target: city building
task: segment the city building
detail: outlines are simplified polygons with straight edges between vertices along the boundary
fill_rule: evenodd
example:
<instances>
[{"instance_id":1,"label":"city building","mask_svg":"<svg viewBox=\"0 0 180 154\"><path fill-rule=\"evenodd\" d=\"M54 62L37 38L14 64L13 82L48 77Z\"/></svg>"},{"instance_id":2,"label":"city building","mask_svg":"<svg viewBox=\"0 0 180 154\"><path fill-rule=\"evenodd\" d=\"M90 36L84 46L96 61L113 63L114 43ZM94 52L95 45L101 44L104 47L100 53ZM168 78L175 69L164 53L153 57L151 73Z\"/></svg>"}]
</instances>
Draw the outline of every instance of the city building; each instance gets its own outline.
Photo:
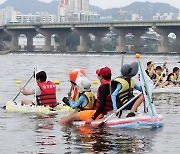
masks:
<instances>
[{"instance_id":1,"label":"city building","mask_svg":"<svg viewBox=\"0 0 180 154\"><path fill-rule=\"evenodd\" d=\"M89 11L89 0L61 0L59 1L58 12L58 21L61 22L65 22L82 21L86 22L89 21L95 21L99 19L100 19L100 15L96 13Z\"/></svg>"},{"instance_id":2,"label":"city building","mask_svg":"<svg viewBox=\"0 0 180 154\"><path fill-rule=\"evenodd\" d=\"M15 21L19 23L54 23L58 20L56 20L56 15L49 14L46 12L37 12L34 14L28 13L30 14L23 14L19 12L18 12L16 16L16 17Z\"/></svg>"},{"instance_id":3,"label":"city building","mask_svg":"<svg viewBox=\"0 0 180 154\"><path fill-rule=\"evenodd\" d=\"M155 21L160 20L180 20L180 11L179 13L175 13L169 12L171 13L165 13L161 15L161 13L157 13L155 14L157 15L153 16L153 20Z\"/></svg>"},{"instance_id":4,"label":"city building","mask_svg":"<svg viewBox=\"0 0 180 154\"><path fill-rule=\"evenodd\" d=\"M13 7L7 7L3 9L0 9L0 25L2 25L12 23L52 23L57 22L56 15L50 14L49 14L46 12L37 12L34 14L30 13L28 14L24 14L18 11L15 11Z\"/></svg>"},{"instance_id":5,"label":"city building","mask_svg":"<svg viewBox=\"0 0 180 154\"><path fill-rule=\"evenodd\" d=\"M12 21L12 20L15 21L17 12L15 11L13 7L7 7L3 9L0 9L0 25L3 25L8 23Z\"/></svg>"},{"instance_id":6,"label":"city building","mask_svg":"<svg viewBox=\"0 0 180 154\"><path fill-rule=\"evenodd\" d=\"M134 13L133 15L132 13L131 20L132 21L142 21L142 16L138 13Z\"/></svg>"}]
</instances>

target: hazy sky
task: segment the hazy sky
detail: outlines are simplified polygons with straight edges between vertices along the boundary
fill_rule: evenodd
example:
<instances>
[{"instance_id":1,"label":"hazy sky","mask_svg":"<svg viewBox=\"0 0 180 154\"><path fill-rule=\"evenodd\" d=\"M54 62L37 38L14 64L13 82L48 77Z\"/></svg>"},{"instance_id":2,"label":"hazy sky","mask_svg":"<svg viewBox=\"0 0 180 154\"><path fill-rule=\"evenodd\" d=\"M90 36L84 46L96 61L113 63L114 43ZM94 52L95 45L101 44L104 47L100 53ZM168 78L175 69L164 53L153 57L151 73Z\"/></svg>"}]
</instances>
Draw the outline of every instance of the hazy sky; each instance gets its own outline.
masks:
<instances>
[{"instance_id":1,"label":"hazy sky","mask_svg":"<svg viewBox=\"0 0 180 154\"><path fill-rule=\"evenodd\" d=\"M171 5L176 7L180 9L180 0L90 0L90 4L96 5L102 8L106 8L119 7L125 6L135 1L139 1L143 2L147 1L152 2L162 2L171 4ZM38 1L50 2L53 0L40 0ZM0 4L1 3L7 0L0 0Z\"/></svg>"}]
</instances>

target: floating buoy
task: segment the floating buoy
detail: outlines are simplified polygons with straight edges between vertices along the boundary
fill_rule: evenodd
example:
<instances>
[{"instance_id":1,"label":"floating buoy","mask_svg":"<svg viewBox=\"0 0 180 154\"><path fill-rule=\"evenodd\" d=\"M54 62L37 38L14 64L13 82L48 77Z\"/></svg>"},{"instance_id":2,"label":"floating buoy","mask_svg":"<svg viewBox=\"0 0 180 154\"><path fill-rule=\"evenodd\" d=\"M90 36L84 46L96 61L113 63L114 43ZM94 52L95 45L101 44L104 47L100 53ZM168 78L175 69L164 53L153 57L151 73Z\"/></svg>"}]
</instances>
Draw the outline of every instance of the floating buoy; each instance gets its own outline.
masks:
<instances>
[{"instance_id":1,"label":"floating buoy","mask_svg":"<svg viewBox=\"0 0 180 154\"><path fill-rule=\"evenodd\" d=\"M137 60L138 59L140 58L140 54L137 53L136 56Z\"/></svg>"},{"instance_id":2,"label":"floating buoy","mask_svg":"<svg viewBox=\"0 0 180 154\"><path fill-rule=\"evenodd\" d=\"M21 81L20 80L16 80L16 84L21 84Z\"/></svg>"},{"instance_id":3,"label":"floating buoy","mask_svg":"<svg viewBox=\"0 0 180 154\"><path fill-rule=\"evenodd\" d=\"M60 85L60 81L59 80L55 80L54 83L56 85Z\"/></svg>"},{"instance_id":4,"label":"floating buoy","mask_svg":"<svg viewBox=\"0 0 180 154\"><path fill-rule=\"evenodd\" d=\"M91 82L95 85L98 85L99 83L99 82L95 80L96 81Z\"/></svg>"}]
</instances>

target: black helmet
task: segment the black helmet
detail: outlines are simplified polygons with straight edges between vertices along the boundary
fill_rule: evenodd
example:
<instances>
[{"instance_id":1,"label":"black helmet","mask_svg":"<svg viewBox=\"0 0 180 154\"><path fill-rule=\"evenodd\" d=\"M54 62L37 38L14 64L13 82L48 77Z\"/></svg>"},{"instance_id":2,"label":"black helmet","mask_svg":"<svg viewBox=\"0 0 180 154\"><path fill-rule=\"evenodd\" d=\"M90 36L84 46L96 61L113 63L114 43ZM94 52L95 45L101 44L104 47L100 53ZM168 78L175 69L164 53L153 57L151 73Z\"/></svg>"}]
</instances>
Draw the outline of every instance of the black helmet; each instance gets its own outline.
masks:
<instances>
[{"instance_id":1,"label":"black helmet","mask_svg":"<svg viewBox=\"0 0 180 154\"><path fill-rule=\"evenodd\" d=\"M122 77L129 78L130 78L136 75L138 71L138 63L136 62L134 62L130 64L124 64L121 68Z\"/></svg>"}]
</instances>

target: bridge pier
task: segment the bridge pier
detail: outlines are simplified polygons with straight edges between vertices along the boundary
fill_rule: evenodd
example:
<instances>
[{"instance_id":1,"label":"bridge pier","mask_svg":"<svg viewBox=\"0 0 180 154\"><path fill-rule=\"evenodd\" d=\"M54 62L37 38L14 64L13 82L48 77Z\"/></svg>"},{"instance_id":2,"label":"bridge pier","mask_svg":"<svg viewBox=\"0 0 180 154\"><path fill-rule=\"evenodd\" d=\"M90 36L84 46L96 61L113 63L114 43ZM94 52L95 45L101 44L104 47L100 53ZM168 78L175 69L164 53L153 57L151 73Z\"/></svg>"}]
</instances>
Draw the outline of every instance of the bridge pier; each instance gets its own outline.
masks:
<instances>
[{"instance_id":1,"label":"bridge pier","mask_svg":"<svg viewBox=\"0 0 180 154\"><path fill-rule=\"evenodd\" d=\"M11 44L10 50L15 51L19 51L21 47L19 45L19 35L21 34L14 32L13 33L11 32L12 39Z\"/></svg>"},{"instance_id":2,"label":"bridge pier","mask_svg":"<svg viewBox=\"0 0 180 154\"><path fill-rule=\"evenodd\" d=\"M179 30L178 30L174 31L174 32L176 36L176 43L174 49L175 52L180 52L180 34Z\"/></svg>"},{"instance_id":3,"label":"bridge pier","mask_svg":"<svg viewBox=\"0 0 180 154\"><path fill-rule=\"evenodd\" d=\"M11 51L19 51L21 47L19 45L19 35L22 33L10 30L4 29L4 32L12 36L12 38L10 48Z\"/></svg>"},{"instance_id":4,"label":"bridge pier","mask_svg":"<svg viewBox=\"0 0 180 154\"><path fill-rule=\"evenodd\" d=\"M45 36L44 34L45 40L45 45L43 47L43 51L53 51L54 49L53 45L52 47L51 44L51 34L46 34Z\"/></svg>"},{"instance_id":5,"label":"bridge pier","mask_svg":"<svg viewBox=\"0 0 180 154\"><path fill-rule=\"evenodd\" d=\"M80 35L80 44L77 48L78 51L81 52L85 52L89 51L89 49L88 44L87 46L89 32L85 31L83 31L77 30L77 31Z\"/></svg>"},{"instance_id":6,"label":"bridge pier","mask_svg":"<svg viewBox=\"0 0 180 154\"><path fill-rule=\"evenodd\" d=\"M60 44L61 45L57 46L57 50L63 52L67 52L68 50L68 48L66 42L67 36L69 32L58 32L57 34L60 38Z\"/></svg>"},{"instance_id":7,"label":"bridge pier","mask_svg":"<svg viewBox=\"0 0 180 154\"><path fill-rule=\"evenodd\" d=\"M108 31L109 30L96 30L95 32L95 30L91 32L95 37L95 40L94 45L92 49L94 51L98 52L102 52L103 48L102 47L102 39Z\"/></svg>"},{"instance_id":8,"label":"bridge pier","mask_svg":"<svg viewBox=\"0 0 180 154\"><path fill-rule=\"evenodd\" d=\"M127 51L126 44L126 34L129 32L126 30L115 28L111 28L111 32L112 31L115 33L119 35L118 46L116 46L116 51L118 52Z\"/></svg>"},{"instance_id":9,"label":"bridge pier","mask_svg":"<svg viewBox=\"0 0 180 154\"><path fill-rule=\"evenodd\" d=\"M143 46L141 44L141 40L140 40L142 35L147 31L144 30L135 30L131 33L134 35L134 46L132 47L132 51L136 52L134 53L138 53L142 52Z\"/></svg>"},{"instance_id":10,"label":"bridge pier","mask_svg":"<svg viewBox=\"0 0 180 154\"><path fill-rule=\"evenodd\" d=\"M25 33L25 34L27 38L27 46L25 46L25 50L30 51L34 51L35 47L33 44L33 38L38 34L34 32L35 33L31 32L26 33L28 32Z\"/></svg>"},{"instance_id":11,"label":"bridge pier","mask_svg":"<svg viewBox=\"0 0 180 154\"><path fill-rule=\"evenodd\" d=\"M0 51L2 51L4 47L3 44L3 35L4 34L0 33Z\"/></svg>"},{"instance_id":12,"label":"bridge pier","mask_svg":"<svg viewBox=\"0 0 180 154\"><path fill-rule=\"evenodd\" d=\"M41 28L36 28L36 31L41 34L45 37L45 44L42 49L44 51L53 51L54 49L53 45L52 47L51 44L51 40L52 32L47 30L39 29Z\"/></svg>"},{"instance_id":13,"label":"bridge pier","mask_svg":"<svg viewBox=\"0 0 180 154\"><path fill-rule=\"evenodd\" d=\"M168 39L168 34L163 33L165 34L161 35L161 43L159 47L158 45L158 52L169 52Z\"/></svg>"},{"instance_id":14,"label":"bridge pier","mask_svg":"<svg viewBox=\"0 0 180 154\"><path fill-rule=\"evenodd\" d=\"M161 39L160 46L158 46L158 52L169 52L168 40L168 36L170 32L168 29L164 29L157 27L153 27L153 30L157 32L157 33L161 35Z\"/></svg>"}]
</instances>

